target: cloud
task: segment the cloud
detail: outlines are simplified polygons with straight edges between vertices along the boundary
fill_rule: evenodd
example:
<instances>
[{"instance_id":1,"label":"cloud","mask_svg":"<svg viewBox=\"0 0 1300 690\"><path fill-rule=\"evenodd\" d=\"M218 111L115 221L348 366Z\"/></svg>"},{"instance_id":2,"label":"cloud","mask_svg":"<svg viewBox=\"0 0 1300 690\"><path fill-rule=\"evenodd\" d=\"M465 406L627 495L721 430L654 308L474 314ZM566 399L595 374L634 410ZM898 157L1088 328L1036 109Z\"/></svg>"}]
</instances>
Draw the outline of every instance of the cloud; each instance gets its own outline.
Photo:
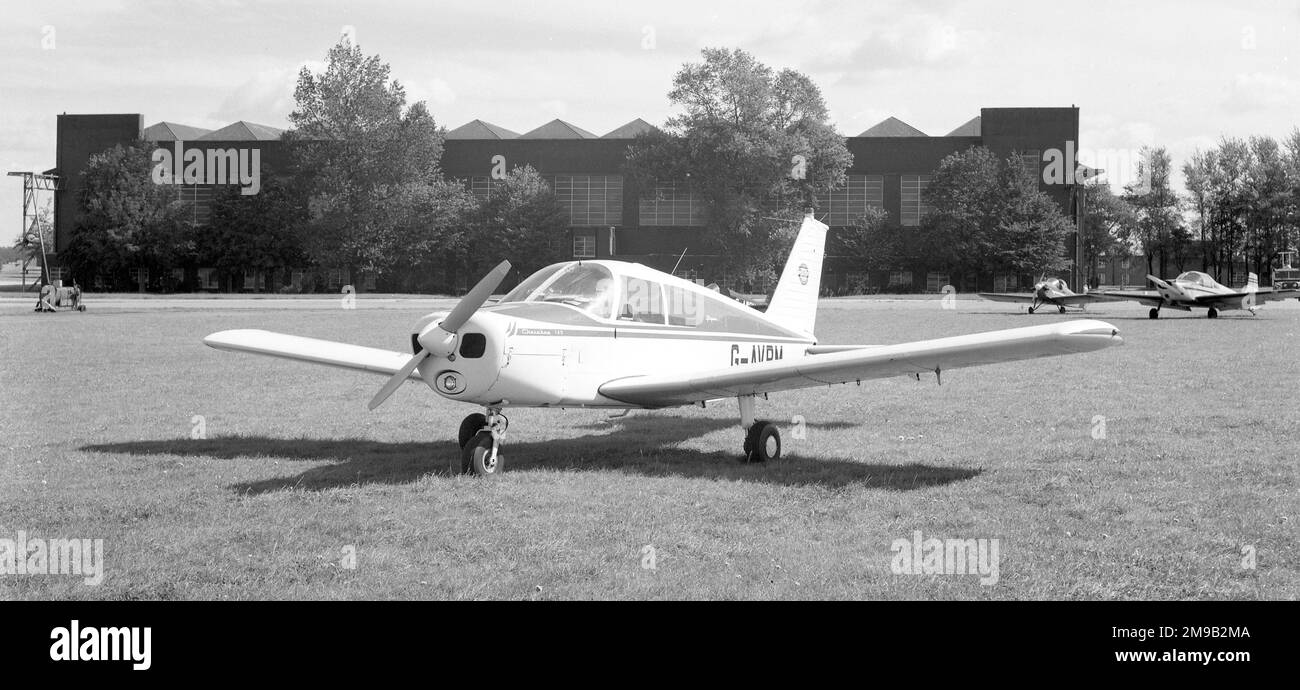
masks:
<instances>
[{"instance_id":1,"label":"cloud","mask_svg":"<svg viewBox=\"0 0 1300 690\"><path fill-rule=\"evenodd\" d=\"M303 67L319 73L325 69L325 62L311 60L300 62L292 67L276 68L261 70L232 90L223 100L216 110L209 114L212 121L203 125L220 127L235 121L242 120L279 127L287 127L289 115L295 107L294 92L299 71Z\"/></svg>"},{"instance_id":2,"label":"cloud","mask_svg":"<svg viewBox=\"0 0 1300 690\"><path fill-rule=\"evenodd\" d=\"M1246 112L1262 109L1285 108L1293 111L1300 107L1300 83L1294 80L1276 73L1253 72L1236 74L1228 86L1223 105L1229 112Z\"/></svg>"}]
</instances>

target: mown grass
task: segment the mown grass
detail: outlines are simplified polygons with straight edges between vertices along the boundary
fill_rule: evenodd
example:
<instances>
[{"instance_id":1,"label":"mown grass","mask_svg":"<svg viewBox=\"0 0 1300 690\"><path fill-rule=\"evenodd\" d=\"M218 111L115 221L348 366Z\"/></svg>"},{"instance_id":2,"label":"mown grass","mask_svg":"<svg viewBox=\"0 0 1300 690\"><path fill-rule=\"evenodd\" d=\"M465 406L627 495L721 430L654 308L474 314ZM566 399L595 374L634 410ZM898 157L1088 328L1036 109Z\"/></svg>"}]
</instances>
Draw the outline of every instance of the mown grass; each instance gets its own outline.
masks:
<instances>
[{"instance_id":1,"label":"mown grass","mask_svg":"<svg viewBox=\"0 0 1300 690\"><path fill-rule=\"evenodd\" d=\"M505 473L493 482L446 474L457 424L472 408L445 402L420 385L407 384L377 413L364 410L381 377L211 350L199 340L216 329L256 327L404 350L409 326L433 304L425 301L333 311L274 301L256 309L104 307L82 313L32 314L25 302L1 300L0 536L104 538L106 577L96 588L76 577L0 575L0 597L29 599L337 599L368 598L503 599L670 598L928 599L1295 599L1300 593L1300 555L1296 535L1300 305L1272 303L1259 317L1169 314L1153 322L1138 305L1100 305L1094 312L1122 329L1126 345L1084 355L945 372L942 386L902 378L781 394L759 403L760 416L782 422L785 458L768 466L741 465L734 403L608 418L602 411L513 410ZM1019 314L1013 306L964 300L946 311L934 300L826 300L821 307L819 332L827 343L886 343L1034 324L1074 317ZM1000 540L1000 580L984 587L974 575L895 575L890 568L893 540L926 537ZM1256 568L1243 568L1243 546L1254 546ZM192 439L201 416L206 438ZM343 567L352 548L357 568Z\"/></svg>"}]
</instances>

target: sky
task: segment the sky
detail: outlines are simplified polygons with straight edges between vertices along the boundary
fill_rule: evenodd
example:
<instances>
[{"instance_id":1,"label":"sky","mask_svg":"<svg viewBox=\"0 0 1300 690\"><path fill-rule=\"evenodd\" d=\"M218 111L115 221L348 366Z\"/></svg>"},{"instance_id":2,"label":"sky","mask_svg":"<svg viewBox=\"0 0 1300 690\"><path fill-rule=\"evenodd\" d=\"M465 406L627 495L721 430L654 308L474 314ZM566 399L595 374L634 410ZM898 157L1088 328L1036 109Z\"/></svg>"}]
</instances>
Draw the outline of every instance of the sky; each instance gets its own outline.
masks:
<instances>
[{"instance_id":1,"label":"sky","mask_svg":"<svg viewBox=\"0 0 1300 690\"><path fill-rule=\"evenodd\" d=\"M1300 0L1085 2L915 0L734 2L659 0L647 2L325 2L306 0L164 2L109 0L89 4L7 2L0 24L0 163L6 171L53 168L57 113L142 113L146 127L162 120L214 129L239 120L287 128L298 70L323 68L326 52L345 32L367 53L381 56L412 101L425 100L438 123L450 129L477 118L523 133L557 117L600 135L638 117L659 125L674 112L667 98L673 75L706 47L742 48L775 69L791 68L807 74L821 89L838 131L853 136L889 116L897 117L930 135L943 136L988 107L1080 107L1080 148L1131 152L1144 145L1165 145L1178 167L1192 151L1213 146L1223 136L1269 135L1281 140L1300 124ZM17 177L0 179L0 242L7 244L20 233L22 185Z\"/></svg>"}]
</instances>

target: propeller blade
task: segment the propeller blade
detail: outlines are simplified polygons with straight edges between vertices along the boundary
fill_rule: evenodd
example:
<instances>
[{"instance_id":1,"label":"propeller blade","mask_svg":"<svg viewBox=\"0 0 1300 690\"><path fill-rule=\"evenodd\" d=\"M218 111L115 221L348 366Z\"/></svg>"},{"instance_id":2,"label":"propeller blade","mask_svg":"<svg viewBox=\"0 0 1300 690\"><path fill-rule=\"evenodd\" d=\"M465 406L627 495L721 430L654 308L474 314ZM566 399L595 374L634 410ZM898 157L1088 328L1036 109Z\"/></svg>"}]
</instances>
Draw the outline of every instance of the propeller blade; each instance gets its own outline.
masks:
<instances>
[{"instance_id":1,"label":"propeller blade","mask_svg":"<svg viewBox=\"0 0 1300 690\"><path fill-rule=\"evenodd\" d=\"M454 335L487 300L507 275L511 267L509 261L503 261L480 280L439 324L426 327L417 337L422 349L417 353L397 372L389 379L369 403L368 408L373 411L384 402L410 375L424 359L434 354L445 357L451 352L450 348L454 345ZM432 340L426 341L426 337L435 331L441 331L441 338L436 342Z\"/></svg>"},{"instance_id":2,"label":"propeller blade","mask_svg":"<svg viewBox=\"0 0 1300 690\"><path fill-rule=\"evenodd\" d=\"M479 308L483 305L504 279L512 266L509 261L503 261L482 278L462 299L438 326L448 333L454 333L460 329Z\"/></svg>"},{"instance_id":3,"label":"propeller blade","mask_svg":"<svg viewBox=\"0 0 1300 690\"><path fill-rule=\"evenodd\" d=\"M415 355L396 373L389 379L369 403L368 409L373 410L382 404L410 375L424 359L430 355L429 350L422 350Z\"/></svg>"},{"instance_id":4,"label":"propeller blade","mask_svg":"<svg viewBox=\"0 0 1300 690\"><path fill-rule=\"evenodd\" d=\"M1148 274L1147 277L1153 284L1159 288L1168 289L1170 288L1169 284L1165 281L1152 275Z\"/></svg>"}]
</instances>

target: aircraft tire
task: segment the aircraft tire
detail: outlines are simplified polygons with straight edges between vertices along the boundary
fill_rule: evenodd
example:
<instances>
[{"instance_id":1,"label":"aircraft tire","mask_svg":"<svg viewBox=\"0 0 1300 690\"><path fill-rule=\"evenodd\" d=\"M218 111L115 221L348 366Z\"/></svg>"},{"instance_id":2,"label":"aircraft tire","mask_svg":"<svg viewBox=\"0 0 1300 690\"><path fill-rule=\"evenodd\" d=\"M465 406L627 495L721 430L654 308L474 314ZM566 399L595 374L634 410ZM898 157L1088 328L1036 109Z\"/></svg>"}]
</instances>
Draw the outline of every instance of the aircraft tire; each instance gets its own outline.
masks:
<instances>
[{"instance_id":1,"label":"aircraft tire","mask_svg":"<svg viewBox=\"0 0 1300 690\"><path fill-rule=\"evenodd\" d=\"M487 425L486 416L481 413L473 413L464 418L460 425L458 433L458 440L460 448L464 449L471 439L481 430Z\"/></svg>"},{"instance_id":2,"label":"aircraft tire","mask_svg":"<svg viewBox=\"0 0 1300 690\"><path fill-rule=\"evenodd\" d=\"M465 447L462 453L462 472L469 473L483 477L491 477L500 473L504 468L505 457L502 453L498 452L495 462L490 462L493 443L491 431L483 430L475 434Z\"/></svg>"},{"instance_id":3,"label":"aircraft tire","mask_svg":"<svg viewBox=\"0 0 1300 690\"><path fill-rule=\"evenodd\" d=\"M1218 317L1218 310L1212 307L1208 309L1207 318L1213 319Z\"/></svg>"},{"instance_id":4,"label":"aircraft tire","mask_svg":"<svg viewBox=\"0 0 1300 690\"><path fill-rule=\"evenodd\" d=\"M1159 319L1159 308L1152 308L1149 312L1149 319Z\"/></svg>"},{"instance_id":5,"label":"aircraft tire","mask_svg":"<svg viewBox=\"0 0 1300 690\"><path fill-rule=\"evenodd\" d=\"M1033 314L1035 310L1035 308L1031 306L1027 309L1027 313L1029 314Z\"/></svg>"},{"instance_id":6,"label":"aircraft tire","mask_svg":"<svg viewBox=\"0 0 1300 690\"><path fill-rule=\"evenodd\" d=\"M1067 310L1065 306L1059 306L1058 309L1059 309L1059 313L1064 314L1065 314Z\"/></svg>"},{"instance_id":7,"label":"aircraft tire","mask_svg":"<svg viewBox=\"0 0 1300 690\"><path fill-rule=\"evenodd\" d=\"M779 431L775 425L764 421L757 421L749 429L745 444L745 462L763 462L779 460L781 453L781 441Z\"/></svg>"}]
</instances>

